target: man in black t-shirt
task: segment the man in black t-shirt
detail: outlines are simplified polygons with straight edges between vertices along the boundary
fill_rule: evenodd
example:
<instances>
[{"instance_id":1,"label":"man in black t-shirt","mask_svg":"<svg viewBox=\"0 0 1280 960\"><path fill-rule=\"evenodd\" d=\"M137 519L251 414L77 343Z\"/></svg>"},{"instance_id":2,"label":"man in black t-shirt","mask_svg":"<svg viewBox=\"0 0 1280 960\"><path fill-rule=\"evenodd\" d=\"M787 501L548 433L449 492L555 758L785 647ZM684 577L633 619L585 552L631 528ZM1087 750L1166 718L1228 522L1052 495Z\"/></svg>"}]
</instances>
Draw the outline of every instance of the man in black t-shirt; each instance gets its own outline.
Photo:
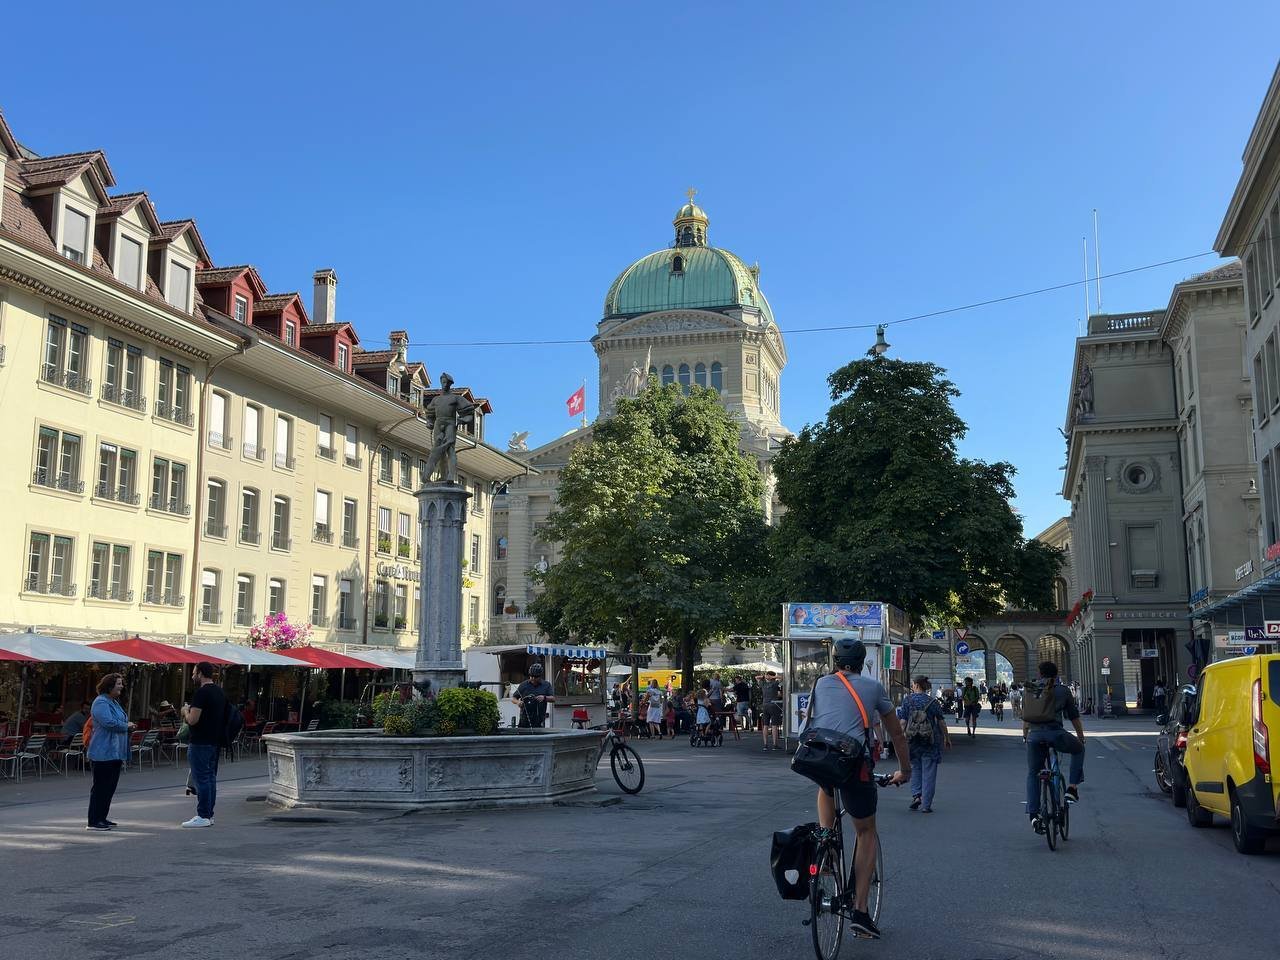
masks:
<instances>
[{"instance_id":1,"label":"man in black t-shirt","mask_svg":"<svg viewBox=\"0 0 1280 960\"><path fill-rule=\"evenodd\" d=\"M544 726L548 708L547 704L555 701L553 686L544 679L544 669L542 663L536 662L530 666L527 679L519 685L511 701L520 707L520 716L518 726L522 728L540 728Z\"/></svg>"},{"instance_id":2,"label":"man in black t-shirt","mask_svg":"<svg viewBox=\"0 0 1280 960\"><path fill-rule=\"evenodd\" d=\"M228 711L226 699L221 687L213 681L214 669L212 663L202 662L196 664L191 677L198 686L189 705L184 706L182 716L190 731L188 758L197 796L197 815L181 824L184 828L212 827L216 794L217 758L225 738Z\"/></svg>"}]
</instances>

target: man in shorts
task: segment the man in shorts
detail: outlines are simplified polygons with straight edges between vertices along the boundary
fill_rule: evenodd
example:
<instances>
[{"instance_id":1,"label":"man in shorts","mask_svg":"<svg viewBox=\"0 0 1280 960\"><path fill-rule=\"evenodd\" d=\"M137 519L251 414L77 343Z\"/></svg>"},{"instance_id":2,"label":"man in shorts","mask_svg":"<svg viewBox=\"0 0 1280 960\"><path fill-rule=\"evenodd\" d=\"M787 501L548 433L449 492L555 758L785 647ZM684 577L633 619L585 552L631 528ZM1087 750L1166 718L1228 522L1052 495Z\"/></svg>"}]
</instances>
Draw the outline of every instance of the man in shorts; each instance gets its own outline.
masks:
<instances>
[{"instance_id":1,"label":"man in shorts","mask_svg":"<svg viewBox=\"0 0 1280 960\"><path fill-rule=\"evenodd\" d=\"M878 854L878 837L875 817L878 799L877 786L873 776L876 751L867 721L874 727L877 716L893 742L900 767L891 780L896 786L910 781L911 769L909 746L893 705L883 685L872 677L862 675L867 647L859 640L840 638L834 645L835 672L819 678L808 703L807 727L831 730L867 743L866 759L854 780L840 788L842 807L852 818L856 833L854 901L850 921L856 931L867 937L879 938L880 931L868 913L870 885ZM817 798L818 818L822 828L834 828L836 807L833 789L819 788Z\"/></svg>"},{"instance_id":2,"label":"man in shorts","mask_svg":"<svg viewBox=\"0 0 1280 960\"><path fill-rule=\"evenodd\" d=\"M781 749L778 743L778 733L782 722L783 702L782 685L774 671L768 670L765 675L762 687L762 720L763 750Z\"/></svg>"},{"instance_id":3,"label":"man in shorts","mask_svg":"<svg viewBox=\"0 0 1280 960\"><path fill-rule=\"evenodd\" d=\"M732 686L735 699L735 715L734 734L736 741L741 739L741 730L746 729L748 725L750 704L750 686L745 677L740 677Z\"/></svg>"}]
</instances>

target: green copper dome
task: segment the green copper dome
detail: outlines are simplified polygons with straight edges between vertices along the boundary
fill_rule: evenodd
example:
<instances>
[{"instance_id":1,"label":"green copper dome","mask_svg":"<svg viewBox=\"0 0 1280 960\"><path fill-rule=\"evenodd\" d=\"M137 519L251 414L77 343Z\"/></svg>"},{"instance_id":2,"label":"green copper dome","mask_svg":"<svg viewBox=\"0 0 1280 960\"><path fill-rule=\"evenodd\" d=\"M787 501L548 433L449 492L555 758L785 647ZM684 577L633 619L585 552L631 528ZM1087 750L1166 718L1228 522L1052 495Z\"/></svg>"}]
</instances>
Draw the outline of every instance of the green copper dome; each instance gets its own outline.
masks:
<instances>
[{"instance_id":1,"label":"green copper dome","mask_svg":"<svg viewBox=\"0 0 1280 960\"><path fill-rule=\"evenodd\" d=\"M618 276L609 288L604 305L604 317L627 316L682 308L699 309L747 308L760 311L767 322L774 322L771 309L758 284L758 267L750 268L731 252L705 245L706 214L691 201L679 210L675 219L676 241L673 247L652 253L633 263Z\"/></svg>"}]
</instances>

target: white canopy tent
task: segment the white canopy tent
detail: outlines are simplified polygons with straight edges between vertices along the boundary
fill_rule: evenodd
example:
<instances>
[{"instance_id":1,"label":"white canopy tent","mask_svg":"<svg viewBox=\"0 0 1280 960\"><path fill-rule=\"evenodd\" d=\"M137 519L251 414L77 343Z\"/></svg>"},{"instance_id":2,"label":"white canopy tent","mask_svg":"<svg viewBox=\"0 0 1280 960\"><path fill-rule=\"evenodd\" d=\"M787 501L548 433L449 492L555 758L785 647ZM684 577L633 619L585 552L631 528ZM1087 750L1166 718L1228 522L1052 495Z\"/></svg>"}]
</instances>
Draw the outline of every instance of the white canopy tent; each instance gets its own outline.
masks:
<instances>
[{"instance_id":1,"label":"white canopy tent","mask_svg":"<svg viewBox=\"0 0 1280 960\"><path fill-rule=\"evenodd\" d=\"M237 665L248 666L280 666L297 667L306 665L298 660L267 651L227 642L217 642L202 644L189 644L186 649L225 660Z\"/></svg>"},{"instance_id":2,"label":"white canopy tent","mask_svg":"<svg viewBox=\"0 0 1280 960\"><path fill-rule=\"evenodd\" d=\"M0 635L0 649L23 655L42 662L67 663L140 663L136 659L85 645L36 633L30 630L24 633ZM20 729L24 706L27 669L24 664L21 673L20 688L17 708L15 729Z\"/></svg>"}]
</instances>

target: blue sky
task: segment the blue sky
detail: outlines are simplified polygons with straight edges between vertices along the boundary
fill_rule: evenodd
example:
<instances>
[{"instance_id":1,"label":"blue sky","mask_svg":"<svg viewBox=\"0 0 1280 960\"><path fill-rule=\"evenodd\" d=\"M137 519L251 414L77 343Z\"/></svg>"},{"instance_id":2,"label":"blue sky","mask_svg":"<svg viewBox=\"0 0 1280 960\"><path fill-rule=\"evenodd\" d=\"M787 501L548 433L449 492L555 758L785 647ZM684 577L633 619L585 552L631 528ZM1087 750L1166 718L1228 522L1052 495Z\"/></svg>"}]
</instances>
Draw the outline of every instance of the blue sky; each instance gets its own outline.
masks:
<instances>
[{"instance_id":1,"label":"blue sky","mask_svg":"<svg viewBox=\"0 0 1280 960\"><path fill-rule=\"evenodd\" d=\"M1280 7L1273 3L827 3L705 2L686 5L542 2L531 4L220 4L217 14L182 6L61 4L61 48L94 53L85 71L68 71L46 43L8 43L0 104L18 137L44 154L103 147L124 190L147 189L164 219L194 216L219 263L254 262L272 291L309 290L315 267L339 271L338 316L356 323L369 349L403 326L434 376L445 369L493 400L492 442L524 429L540 444L571 427L563 401L585 377L594 411L596 358L587 344L535 347L435 347L433 341L589 338L609 283L630 261L669 243L671 217L691 183L711 218L710 241L762 266L761 282L782 328L885 321L1081 278L1081 240L1100 209L1103 273L1209 250L1239 171L1242 148L1276 62ZM970 426L965 455L1013 461L1028 534L1061 516L1062 423L1083 293L1076 289L889 328L894 355L944 365L963 393L957 407ZM783 420L795 430L826 412L825 375L869 346L870 330L789 336L790 363L782 378ZM1173 282L1216 263L1211 257L1103 282L1103 309L1121 312L1165 306Z\"/></svg>"}]
</instances>

